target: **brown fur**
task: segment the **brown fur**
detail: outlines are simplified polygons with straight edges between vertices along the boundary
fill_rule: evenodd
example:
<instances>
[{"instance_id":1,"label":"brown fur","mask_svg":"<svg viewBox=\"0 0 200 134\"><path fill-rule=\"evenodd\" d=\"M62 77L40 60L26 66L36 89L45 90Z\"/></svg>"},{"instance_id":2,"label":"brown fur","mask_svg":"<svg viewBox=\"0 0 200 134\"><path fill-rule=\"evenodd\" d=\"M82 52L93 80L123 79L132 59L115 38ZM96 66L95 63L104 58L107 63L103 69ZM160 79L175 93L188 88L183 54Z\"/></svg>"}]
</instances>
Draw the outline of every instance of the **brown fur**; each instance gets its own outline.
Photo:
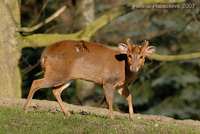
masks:
<instances>
[{"instance_id":1,"label":"brown fur","mask_svg":"<svg viewBox=\"0 0 200 134\"><path fill-rule=\"evenodd\" d=\"M62 109L65 114L69 116L70 114L64 105L61 99L60 95L64 88L66 88L71 82L71 80L77 79L81 79L94 82L103 85L104 90L107 101L109 105L109 116L113 119L113 112L112 108L114 95L114 91L117 90L121 94L126 97L129 105L129 110L130 118L133 118L132 98L126 85L132 80L135 79L140 70L142 65L144 64L144 60L138 60L138 55L144 55L141 51L141 46L129 44L128 39L127 41L129 49L126 56L125 54L121 54L119 50L115 50L100 44L83 41L64 40L66 41L60 41L46 47L42 54L41 59L41 65L45 73L43 79L33 81L26 103L24 107L25 111L26 112L32 98L34 94L38 89L43 88L50 87L54 87L53 93ZM130 71L131 67L133 66L136 61L135 65L138 69L137 73ZM132 58L127 56L131 55Z\"/></svg>"}]
</instances>

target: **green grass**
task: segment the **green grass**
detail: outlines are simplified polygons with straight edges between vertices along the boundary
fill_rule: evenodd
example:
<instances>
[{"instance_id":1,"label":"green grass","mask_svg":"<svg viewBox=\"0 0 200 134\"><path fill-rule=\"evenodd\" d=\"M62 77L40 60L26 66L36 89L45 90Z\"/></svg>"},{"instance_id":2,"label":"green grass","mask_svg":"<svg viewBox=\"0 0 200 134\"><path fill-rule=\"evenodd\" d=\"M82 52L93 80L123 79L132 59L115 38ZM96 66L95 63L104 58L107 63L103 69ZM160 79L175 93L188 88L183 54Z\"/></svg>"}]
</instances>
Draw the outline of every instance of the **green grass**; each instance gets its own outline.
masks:
<instances>
[{"instance_id":1,"label":"green grass","mask_svg":"<svg viewBox=\"0 0 200 134\"><path fill-rule=\"evenodd\" d=\"M190 133L195 134L199 133L197 129L189 127L181 126L175 126L171 125L159 124L157 126L155 121L151 120L141 120L135 119L131 121L127 119L115 119L113 120L106 117L102 117L91 115L74 114L70 117L66 117L63 113L58 112L52 113L54 112L42 111L29 111L25 116L22 109L16 108L6 107L0 106L0 134L12 133L19 134L17 133L27 134L31 133L36 134L49 134L76 133L96 133L94 134L100 133L104 133L108 134L115 133L146 133L150 134L159 133Z\"/></svg>"}]
</instances>

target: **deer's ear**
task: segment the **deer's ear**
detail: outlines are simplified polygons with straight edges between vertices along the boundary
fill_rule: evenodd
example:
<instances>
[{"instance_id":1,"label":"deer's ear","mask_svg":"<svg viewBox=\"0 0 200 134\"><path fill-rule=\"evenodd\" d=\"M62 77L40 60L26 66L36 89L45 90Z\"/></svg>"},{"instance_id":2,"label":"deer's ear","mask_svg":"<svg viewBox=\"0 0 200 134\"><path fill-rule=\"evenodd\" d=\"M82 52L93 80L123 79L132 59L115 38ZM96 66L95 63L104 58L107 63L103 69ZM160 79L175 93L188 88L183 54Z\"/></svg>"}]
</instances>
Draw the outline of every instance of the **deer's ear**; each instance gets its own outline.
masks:
<instances>
[{"instance_id":1,"label":"deer's ear","mask_svg":"<svg viewBox=\"0 0 200 134\"><path fill-rule=\"evenodd\" d=\"M127 45L123 43L119 43L118 46L119 51L123 54L126 54L128 49Z\"/></svg>"},{"instance_id":2,"label":"deer's ear","mask_svg":"<svg viewBox=\"0 0 200 134\"><path fill-rule=\"evenodd\" d=\"M146 48L146 55L149 56L150 56L155 52L156 48L154 46L150 46Z\"/></svg>"}]
</instances>

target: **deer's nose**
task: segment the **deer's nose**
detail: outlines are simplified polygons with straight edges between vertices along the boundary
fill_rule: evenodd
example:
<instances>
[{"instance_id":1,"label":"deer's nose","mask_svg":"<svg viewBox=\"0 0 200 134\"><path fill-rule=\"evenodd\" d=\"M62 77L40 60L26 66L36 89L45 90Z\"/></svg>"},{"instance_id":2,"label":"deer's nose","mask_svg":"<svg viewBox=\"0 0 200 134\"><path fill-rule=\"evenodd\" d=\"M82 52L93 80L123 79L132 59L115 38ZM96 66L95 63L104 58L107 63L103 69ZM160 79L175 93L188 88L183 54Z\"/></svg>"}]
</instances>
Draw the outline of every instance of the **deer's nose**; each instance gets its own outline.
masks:
<instances>
[{"instance_id":1,"label":"deer's nose","mask_svg":"<svg viewBox=\"0 0 200 134\"><path fill-rule=\"evenodd\" d=\"M136 67L131 67L130 71L131 70L133 72L137 72L138 71Z\"/></svg>"}]
</instances>

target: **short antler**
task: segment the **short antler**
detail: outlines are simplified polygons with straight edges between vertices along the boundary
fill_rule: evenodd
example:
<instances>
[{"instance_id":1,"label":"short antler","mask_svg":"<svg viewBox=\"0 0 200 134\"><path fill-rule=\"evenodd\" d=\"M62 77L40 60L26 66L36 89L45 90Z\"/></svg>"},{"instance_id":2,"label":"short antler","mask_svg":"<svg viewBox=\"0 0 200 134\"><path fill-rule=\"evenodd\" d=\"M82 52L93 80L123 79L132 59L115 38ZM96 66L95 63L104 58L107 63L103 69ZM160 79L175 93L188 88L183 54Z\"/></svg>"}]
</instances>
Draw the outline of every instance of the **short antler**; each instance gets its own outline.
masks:
<instances>
[{"instance_id":1,"label":"short antler","mask_svg":"<svg viewBox=\"0 0 200 134\"><path fill-rule=\"evenodd\" d=\"M142 54L145 50L146 51L147 46L148 48L149 42L145 40L142 44L141 48L141 52Z\"/></svg>"}]
</instances>

